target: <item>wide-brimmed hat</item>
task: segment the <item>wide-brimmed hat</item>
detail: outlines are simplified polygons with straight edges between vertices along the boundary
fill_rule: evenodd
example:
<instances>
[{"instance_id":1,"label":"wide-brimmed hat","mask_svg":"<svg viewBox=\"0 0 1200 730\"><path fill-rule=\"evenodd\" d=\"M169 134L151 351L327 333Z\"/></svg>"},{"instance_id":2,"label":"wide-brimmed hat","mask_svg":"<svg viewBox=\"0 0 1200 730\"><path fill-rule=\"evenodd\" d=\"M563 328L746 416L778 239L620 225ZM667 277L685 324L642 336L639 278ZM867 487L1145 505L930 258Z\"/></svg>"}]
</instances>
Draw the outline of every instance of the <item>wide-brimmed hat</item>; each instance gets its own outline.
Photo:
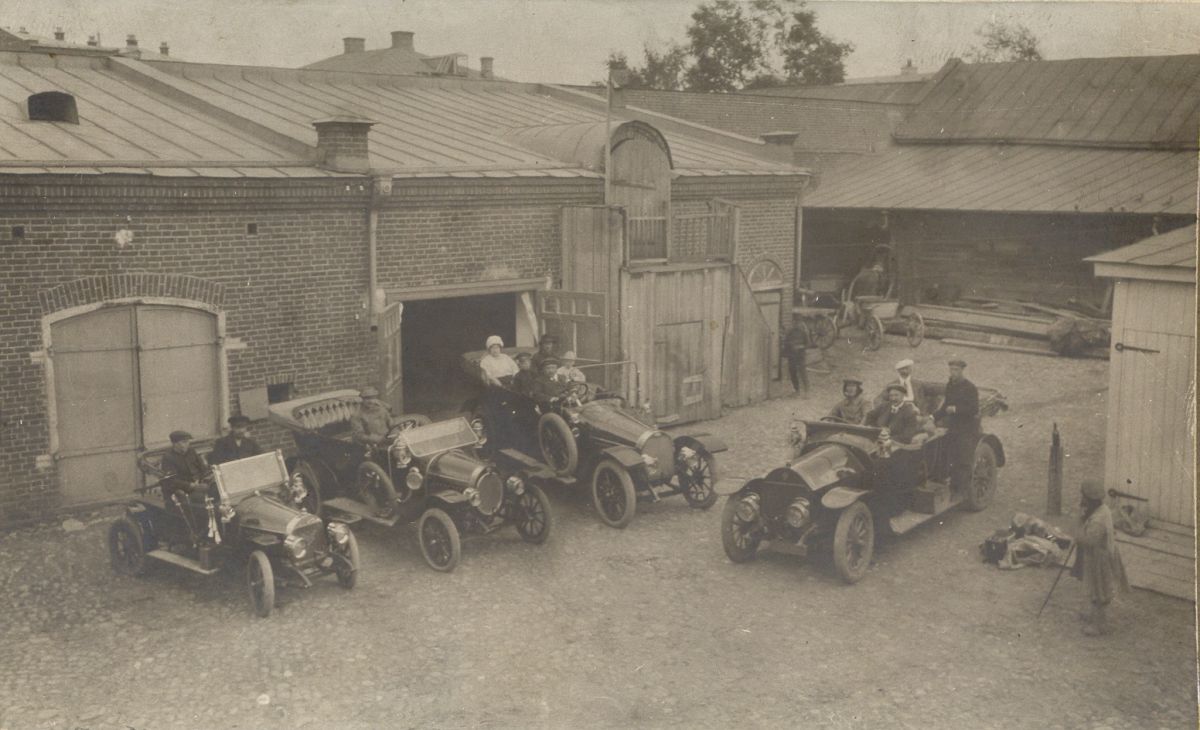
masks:
<instances>
[{"instance_id":1,"label":"wide-brimmed hat","mask_svg":"<svg viewBox=\"0 0 1200 730\"><path fill-rule=\"evenodd\" d=\"M487 338L485 344L485 349L490 349L494 345L505 346L502 338L497 335L492 335Z\"/></svg>"},{"instance_id":2,"label":"wide-brimmed hat","mask_svg":"<svg viewBox=\"0 0 1200 730\"><path fill-rule=\"evenodd\" d=\"M193 436L188 432L181 430L170 432L169 438L172 444L187 440L192 440Z\"/></svg>"},{"instance_id":3,"label":"wide-brimmed hat","mask_svg":"<svg viewBox=\"0 0 1200 730\"><path fill-rule=\"evenodd\" d=\"M569 360L573 361L577 359L575 351L566 351L562 356L561 360Z\"/></svg>"}]
</instances>

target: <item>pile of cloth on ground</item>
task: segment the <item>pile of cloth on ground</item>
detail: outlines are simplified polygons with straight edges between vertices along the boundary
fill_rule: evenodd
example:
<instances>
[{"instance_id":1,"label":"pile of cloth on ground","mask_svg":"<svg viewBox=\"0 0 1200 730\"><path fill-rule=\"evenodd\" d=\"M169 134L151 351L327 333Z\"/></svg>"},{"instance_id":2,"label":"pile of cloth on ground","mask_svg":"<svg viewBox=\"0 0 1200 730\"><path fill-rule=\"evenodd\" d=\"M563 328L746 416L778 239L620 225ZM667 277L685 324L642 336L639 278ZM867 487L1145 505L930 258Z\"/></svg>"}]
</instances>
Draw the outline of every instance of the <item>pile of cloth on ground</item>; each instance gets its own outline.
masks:
<instances>
[{"instance_id":1,"label":"pile of cloth on ground","mask_svg":"<svg viewBox=\"0 0 1200 730\"><path fill-rule=\"evenodd\" d=\"M979 546L985 563L992 563L1004 570L1013 570L1028 566L1050 566L1063 565L1074 540L1062 530L1028 514L1018 512L1013 517L1008 528L997 531Z\"/></svg>"}]
</instances>

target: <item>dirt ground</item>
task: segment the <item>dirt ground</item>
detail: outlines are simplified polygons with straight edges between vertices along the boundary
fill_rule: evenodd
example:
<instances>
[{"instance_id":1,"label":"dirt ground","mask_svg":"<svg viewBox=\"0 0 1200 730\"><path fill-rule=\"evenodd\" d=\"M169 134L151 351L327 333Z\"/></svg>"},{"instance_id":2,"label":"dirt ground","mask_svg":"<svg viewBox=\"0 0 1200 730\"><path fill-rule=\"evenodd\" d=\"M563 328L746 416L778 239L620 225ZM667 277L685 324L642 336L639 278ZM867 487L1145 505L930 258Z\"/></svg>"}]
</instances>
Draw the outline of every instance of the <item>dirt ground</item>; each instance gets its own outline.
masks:
<instances>
[{"instance_id":1,"label":"dirt ground","mask_svg":"<svg viewBox=\"0 0 1200 730\"><path fill-rule=\"evenodd\" d=\"M206 580L164 567L139 580L113 577L102 542L113 513L84 516L74 532L53 523L0 536L0 657L0 729L37 728L695 727L1196 728L1196 660L1193 604L1140 590L1122 597L1114 612L1115 634L1099 639L1083 637L1076 614L1086 602L1078 582L1065 577L1041 619L1034 617L1055 573L1037 568L1005 573L980 562L977 545L1018 511L1042 513L1051 425L1057 421L1067 447L1065 504L1075 505L1079 480L1102 472L1107 363L954 349L930 340L913 351L890 337L882 351L863 354L850 342L835 346L807 397L783 397L680 430L709 430L726 438L732 449L719 457L723 474L753 476L781 461L788 413L819 417L836 400L842 374L858 373L873 392L889 379L895 359L914 357L920 378L941 379L950 354L969 360L968 378L1006 393L1012 410L984 423L1003 440L1008 457L995 504L981 513L953 512L895 541L882 543L869 575L854 587L841 584L826 559L767 554L744 566L729 563L720 545L719 510L693 511L678 497L643 506L626 531L602 526L580 493L551 494L558 522L549 544L529 547L510 530L465 542L463 565L447 576L425 568L410 527L357 529L365 566L359 588L347 594L329 580L308 591L281 591L278 612L266 621L250 616L238 575Z\"/></svg>"}]
</instances>

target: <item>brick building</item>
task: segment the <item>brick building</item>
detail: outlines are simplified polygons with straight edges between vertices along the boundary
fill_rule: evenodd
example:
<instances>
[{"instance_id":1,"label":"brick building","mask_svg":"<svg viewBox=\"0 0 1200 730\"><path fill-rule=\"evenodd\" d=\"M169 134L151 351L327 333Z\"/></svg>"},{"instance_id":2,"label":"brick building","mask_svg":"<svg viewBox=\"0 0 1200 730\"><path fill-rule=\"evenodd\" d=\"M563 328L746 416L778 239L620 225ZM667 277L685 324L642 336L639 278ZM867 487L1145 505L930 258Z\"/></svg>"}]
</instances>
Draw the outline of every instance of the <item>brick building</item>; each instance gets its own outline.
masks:
<instances>
[{"instance_id":1,"label":"brick building","mask_svg":"<svg viewBox=\"0 0 1200 730\"><path fill-rule=\"evenodd\" d=\"M614 170L650 150L659 162L653 210L639 203L643 186L614 179L606 202L605 101L558 87L449 76L429 77L210 65L139 59L114 51L57 47L52 54L14 41L0 55L0 424L0 526L22 523L63 507L98 503L125 495L138 483L135 452L162 445L175 427L211 438L234 412L249 415L264 445L288 447L288 438L260 420L267 402L327 389L378 383L405 409L449 409L460 395L458 357L494 332L521 346L568 320L546 301L604 301L592 319L619 331L620 288L589 289L571 263L575 244L563 221L602 210L618 228L604 243L623 271L696 271L734 281L754 273L756 302L782 292L794 269L803 170L773 161L766 143L650 114L617 113L611 131ZM719 358L747 335L715 315L702 337ZM787 309L768 306L754 321L759 343L786 324ZM708 403L727 401L715 371L701 387ZM656 348L641 365L651 379L672 357ZM615 337L599 356L623 358L624 341ZM581 144L563 148L564 130Z\"/></svg>"}]
</instances>

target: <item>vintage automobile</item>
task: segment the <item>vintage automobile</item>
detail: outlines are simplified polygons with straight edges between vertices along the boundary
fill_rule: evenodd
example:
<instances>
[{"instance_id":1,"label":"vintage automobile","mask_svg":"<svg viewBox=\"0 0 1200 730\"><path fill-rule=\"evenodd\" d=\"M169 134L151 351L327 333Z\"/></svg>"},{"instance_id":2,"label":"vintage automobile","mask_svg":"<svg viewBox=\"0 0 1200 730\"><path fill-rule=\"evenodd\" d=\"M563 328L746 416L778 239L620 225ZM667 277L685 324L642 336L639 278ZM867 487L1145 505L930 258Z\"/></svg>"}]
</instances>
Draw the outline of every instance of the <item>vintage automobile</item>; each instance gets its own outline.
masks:
<instances>
[{"instance_id":1,"label":"vintage automobile","mask_svg":"<svg viewBox=\"0 0 1200 730\"><path fill-rule=\"evenodd\" d=\"M325 521L294 506L304 486L288 475L281 452L275 451L213 466L207 481L210 494L201 502L178 497L168 504L164 501L162 480L169 476L160 469L163 450L145 452L139 459L140 469L156 481L138 489L139 497L126 505L124 514L111 525L107 541L112 566L119 575L142 576L151 561L172 564L203 575L211 575L230 565L244 564L249 598L256 614L266 618L274 609L276 585L310 588L313 578L333 573L342 587L351 590L358 581L359 555L356 539L346 523Z\"/></svg>"},{"instance_id":2,"label":"vintage automobile","mask_svg":"<svg viewBox=\"0 0 1200 730\"><path fill-rule=\"evenodd\" d=\"M460 533L487 533L511 523L524 541L539 545L549 538L553 523L549 501L538 483L542 475L535 469L503 469L480 453L478 437L467 420L461 417L435 423L420 415L400 415L381 446L372 448L351 440L350 420L362 402L356 390L338 390L269 405L270 419L291 431L299 453L290 463L292 474L305 486L304 504L352 523L361 520L389 526L416 521L421 552L433 570L452 571L461 559Z\"/></svg>"},{"instance_id":3,"label":"vintage automobile","mask_svg":"<svg viewBox=\"0 0 1200 730\"><path fill-rule=\"evenodd\" d=\"M764 539L772 549L804 556L815 546L831 549L835 571L849 584L864 578L872 559L877 531L899 535L959 505L976 512L988 506L996 490L998 469L1005 464L1004 450L997 436L984 433L977 442L971 479L957 491L948 487L944 429L938 429L925 441L910 445L891 442L885 429L822 420L797 423L796 456L759 479L722 481L721 492L729 495L721 519L722 544L730 560L739 563L753 559Z\"/></svg>"},{"instance_id":4,"label":"vintage automobile","mask_svg":"<svg viewBox=\"0 0 1200 730\"><path fill-rule=\"evenodd\" d=\"M681 493L692 508L709 509L715 502L716 463L714 454L728 449L722 440L706 432L673 437L658 429L648 409L631 408L622 396L589 383L575 382L545 410L532 398L509 387L487 386L482 394L464 404L464 410L472 415L472 425L487 448L516 450L549 466L563 483L573 484L581 480L589 485L594 505L602 521L615 528L626 527L635 515L637 500L654 501ZM478 376L480 352L464 354L464 367Z\"/></svg>"}]
</instances>

